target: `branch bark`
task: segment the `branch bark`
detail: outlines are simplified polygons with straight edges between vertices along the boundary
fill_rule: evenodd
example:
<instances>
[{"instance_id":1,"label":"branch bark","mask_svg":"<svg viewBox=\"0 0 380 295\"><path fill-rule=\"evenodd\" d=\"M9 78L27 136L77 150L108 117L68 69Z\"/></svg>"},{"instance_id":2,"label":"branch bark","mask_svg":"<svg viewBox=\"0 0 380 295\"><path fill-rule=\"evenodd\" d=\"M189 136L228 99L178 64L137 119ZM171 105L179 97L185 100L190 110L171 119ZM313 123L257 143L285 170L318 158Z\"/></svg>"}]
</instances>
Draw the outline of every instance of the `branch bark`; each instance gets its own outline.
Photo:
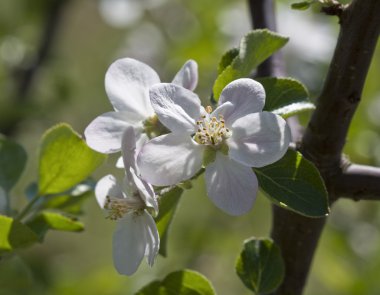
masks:
<instances>
[{"instance_id":1,"label":"branch bark","mask_svg":"<svg viewBox=\"0 0 380 295\"><path fill-rule=\"evenodd\" d=\"M334 194L339 195L340 197L352 199L356 201L361 200L380 200L380 168L363 165L351 164L344 171L340 176L335 179L334 184Z\"/></svg>"},{"instance_id":2,"label":"branch bark","mask_svg":"<svg viewBox=\"0 0 380 295\"><path fill-rule=\"evenodd\" d=\"M302 153L316 165L325 181L330 194L331 202L335 200L335 196L340 195L357 199L375 199L375 195L380 196L380 169L358 165L348 165L344 171L341 162L341 154L349 126L360 99L364 83L376 44L380 28L380 0L354 0L351 5L340 14L341 29L336 48L325 84L317 103L317 108L312 117L302 141L300 148ZM273 220L271 236L281 249L285 263L286 274L283 283L274 294L283 295L298 295L302 294L308 275L316 247L327 218L313 219L304 217L278 207L273 206ZM266 27L272 30L276 30L274 18L273 0L249 0L254 27L259 28ZM271 75L284 74L283 62L274 62L282 57L278 55L268 61L258 70L258 74Z\"/></svg>"},{"instance_id":3,"label":"branch bark","mask_svg":"<svg viewBox=\"0 0 380 295\"><path fill-rule=\"evenodd\" d=\"M380 0L355 0L341 13L341 29L336 48L322 92L318 99L316 107L305 133L301 147L302 152L316 163L322 170L322 174L329 177L340 173L341 153L345 142L348 129L355 111L361 99L361 94L378 37L380 28Z\"/></svg>"}]
</instances>

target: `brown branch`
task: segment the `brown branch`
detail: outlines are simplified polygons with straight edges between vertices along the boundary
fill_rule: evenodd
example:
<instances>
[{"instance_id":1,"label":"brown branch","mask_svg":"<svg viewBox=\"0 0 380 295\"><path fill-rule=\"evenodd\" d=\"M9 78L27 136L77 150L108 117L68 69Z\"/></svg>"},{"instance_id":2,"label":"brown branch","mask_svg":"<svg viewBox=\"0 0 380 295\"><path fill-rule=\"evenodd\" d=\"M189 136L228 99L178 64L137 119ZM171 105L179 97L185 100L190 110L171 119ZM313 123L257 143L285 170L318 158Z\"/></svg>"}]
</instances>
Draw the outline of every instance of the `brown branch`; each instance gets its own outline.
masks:
<instances>
[{"instance_id":1,"label":"brown branch","mask_svg":"<svg viewBox=\"0 0 380 295\"><path fill-rule=\"evenodd\" d=\"M334 184L334 194L339 195L340 197L352 199L356 201L361 200L380 200L380 168L378 168L364 165L350 164L344 171L340 176L335 179Z\"/></svg>"},{"instance_id":2,"label":"brown branch","mask_svg":"<svg viewBox=\"0 0 380 295\"><path fill-rule=\"evenodd\" d=\"M317 108L313 114L305 133L301 148L302 152L319 166L326 177L340 173L340 168L341 153L345 142L348 129L355 111L361 98L362 90L377 41L380 28L380 0L354 0L350 6L341 13L341 29L336 48L322 92L317 102Z\"/></svg>"},{"instance_id":3,"label":"brown branch","mask_svg":"<svg viewBox=\"0 0 380 295\"><path fill-rule=\"evenodd\" d=\"M46 14L46 19L44 25L40 43L36 54L32 61L26 66L17 70L16 73L16 77L18 86L17 93L17 99L20 101L24 101L27 97L30 90L35 77L38 71L43 64L48 58L53 45L56 38L56 34L61 23L63 9L68 2L68 0L54 0L49 3Z\"/></svg>"},{"instance_id":4,"label":"brown branch","mask_svg":"<svg viewBox=\"0 0 380 295\"><path fill-rule=\"evenodd\" d=\"M268 28L269 30L276 31L277 26L276 23L276 19L274 7L274 4L272 0L267 1L265 0L249 0L248 3L251 17L252 27L256 29L264 28ZM285 67L281 51L271 56L266 60L258 67L256 75L259 77L272 76L285 76Z\"/></svg>"},{"instance_id":5,"label":"brown branch","mask_svg":"<svg viewBox=\"0 0 380 295\"><path fill-rule=\"evenodd\" d=\"M317 108L313 115L301 144L301 152L316 164L324 179L331 195L342 194L356 198L359 192L363 199L368 199L379 191L380 186L377 181L379 172L376 168L372 168L356 165L348 166L344 173L341 164L341 154L352 117L360 100L363 86L376 44L380 26L380 0L354 0L350 6L339 13L341 30L334 55L324 87L317 103ZM327 218L313 219L307 218L274 206L273 211L272 237L281 248L285 262L286 273L284 281L274 294L285 295L289 294L298 295L302 293L310 268L313 256ZM255 28L266 27L275 30L273 4L272 0L249 0ZM278 63L269 61L259 73L272 75L277 72ZM344 183L351 179L351 188L355 193L348 194L349 187Z\"/></svg>"}]
</instances>

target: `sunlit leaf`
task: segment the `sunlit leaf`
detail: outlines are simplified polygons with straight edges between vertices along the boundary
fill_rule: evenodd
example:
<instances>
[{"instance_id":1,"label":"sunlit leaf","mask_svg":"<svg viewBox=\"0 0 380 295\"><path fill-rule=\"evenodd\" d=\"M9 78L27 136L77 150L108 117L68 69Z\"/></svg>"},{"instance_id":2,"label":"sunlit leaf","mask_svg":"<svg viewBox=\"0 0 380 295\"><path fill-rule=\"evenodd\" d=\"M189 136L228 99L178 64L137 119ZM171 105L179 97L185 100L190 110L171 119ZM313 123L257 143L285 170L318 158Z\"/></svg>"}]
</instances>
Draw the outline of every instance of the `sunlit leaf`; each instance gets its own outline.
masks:
<instances>
[{"instance_id":1,"label":"sunlit leaf","mask_svg":"<svg viewBox=\"0 0 380 295\"><path fill-rule=\"evenodd\" d=\"M309 111L315 109L315 105L311 103L309 99L309 95L307 90L303 84L296 80L291 78L284 78L268 77L266 78L258 78L257 81L261 83L264 87L266 94L266 99L264 109L264 111L270 111L285 118L305 111Z\"/></svg>"},{"instance_id":2,"label":"sunlit leaf","mask_svg":"<svg viewBox=\"0 0 380 295\"><path fill-rule=\"evenodd\" d=\"M0 214L0 253L15 250L24 247L29 246L38 241L38 237L30 228L18 221L9 217L4 216Z\"/></svg>"},{"instance_id":3,"label":"sunlit leaf","mask_svg":"<svg viewBox=\"0 0 380 295\"><path fill-rule=\"evenodd\" d=\"M87 178L105 159L104 155L94 151L88 147L83 139L67 124L61 124L49 129L43 137L41 145L39 165L39 194L43 195L61 193Z\"/></svg>"},{"instance_id":4,"label":"sunlit leaf","mask_svg":"<svg viewBox=\"0 0 380 295\"><path fill-rule=\"evenodd\" d=\"M184 190L178 187L175 187L161 196L160 200L159 209L159 215L155 218L157 226L158 231L160 236L160 248L159 253L163 256L167 256L167 246L168 234L170 227L172 221L179 201L183 191Z\"/></svg>"},{"instance_id":5,"label":"sunlit leaf","mask_svg":"<svg viewBox=\"0 0 380 295\"><path fill-rule=\"evenodd\" d=\"M84 224L76 220L60 214L59 213L43 211L32 219L32 220L27 223L28 227L32 229L38 236L41 241L48 230L68 231L75 232L82 231L84 228Z\"/></svg>"},{"instance_id":6,"label":"sunlit leaf","mask_svg":"<svg viewBox=\"0 0 380 295\"><path fill-rule=\"evenodd\" d=\"M256 294L267 294L275 290L281 283L284 277L285 269L283 260L278 246L274 244L272 240L268 239L260 239L252 238L245 241L244 244L243 249L236 262L236 272L246 287L251 290Z\"/></svg>"},{"instance_id":7,"label":"sunlit leaf","mask_svg":"<svg viewBox=\"0 0 380 295\"><path fill-rule=\"evenodd\" d=\"M288 40L289 39L266 29L252 31L243 37L239 47L239 53L225 69L220 73L215 82L213 88L213 93L214 99L218 100L221 92L225 86L234 80L239 78L246 77L261 63L271 55L285 45ZM226 61L230 61L232 56L227 54L227 58L223 61L223 66L226 66Z\"/></svg>"},{"instance_id":8,"label":"sunlit leaf","mask_svg":"<svg viewBox=\"0 0 380 295\"><path fill-rule=\"evenodd\" d=\"M180 270L182 271L171 272L163 281L155 281L149 284L136 293L135 295L202 295L214 295L216 294L213 287L206 277L199 273L191 270Z\"/></svg>"},{"instance_id":9,"label":"sunlit leaf","mask_svg":"<svg viewBox=\"0 0 380 295\"><path fill-rule=\"evenodd\" d=\"M325 216L329 213L329 209L327 193L324 183L316 167L299 153L292 150L288 150L284 157L275 163L261 168L253 168L259 181L260 188L264 191L266 196L270 198L273 202L283 207L294 211L306 216L313 217L321 217Z\"/></svg>"},{"instance_id":10,"label":"sunlit leaf","mask_svg":"<svg viewBox=\"0 0 380 295\"><path fill-rule=\"evenodd\" d=\"M0 185L7 193L13 187L18 180L22 173L24 169L27 159L27 155L25 151L22 146L12 141L0 137Z\"/></svg>"}]
</instances>

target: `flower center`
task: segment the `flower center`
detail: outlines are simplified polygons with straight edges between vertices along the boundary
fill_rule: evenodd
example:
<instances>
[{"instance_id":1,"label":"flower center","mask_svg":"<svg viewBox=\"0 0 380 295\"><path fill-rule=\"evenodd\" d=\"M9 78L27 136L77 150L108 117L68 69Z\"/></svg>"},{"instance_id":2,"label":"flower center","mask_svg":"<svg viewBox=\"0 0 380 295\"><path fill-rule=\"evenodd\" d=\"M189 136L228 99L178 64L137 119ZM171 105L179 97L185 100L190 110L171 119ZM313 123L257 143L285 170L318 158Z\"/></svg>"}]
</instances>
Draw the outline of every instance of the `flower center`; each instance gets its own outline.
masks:
<instances>
[{"instance_id":1,"label":"flower center","mask_svg":"<svg viewBox=\"0 0 380 295\"><path fill-rule=\"evenodd\" d=\"M198 131L194 134L193 138L197 143L214 147L217 147L224 142L224 140L231 136L231 131L225 127L225 122L223 116L219 114L218 118L214 116L210 116L212 109L209 105L206 108L207 115L202 115L201 119L197 121Z\"/></svg>"},{"instance_id":2,"label":"flower center","mask_svg":"<svg viewBox=\"0 0 380 295\"><path fill-rule=\"evenodd\" d=\"M138 197L136 198L134 197L130 199L124 198L123 199L107 196L106 201L104 205L104 210L105 208L108 212L109 215L106 217L111 220L116 220L120 219L126 214L130 212L136 212L134 213L139 214L144 210L145 206L145 205L142 200Z\"/></svg>"},{"instance_id":3,"label":"flower center","mask_svg":"<svg viewBox=\"0 0 380 295\"><path fill-rule=\"evenodd\" d=\"M152 115L154 116L150 117L143 122L143 125L144 131L150 139L169 132L167 128L160 122L157 116L158 115Z\"/></svg>"}]
</instances>

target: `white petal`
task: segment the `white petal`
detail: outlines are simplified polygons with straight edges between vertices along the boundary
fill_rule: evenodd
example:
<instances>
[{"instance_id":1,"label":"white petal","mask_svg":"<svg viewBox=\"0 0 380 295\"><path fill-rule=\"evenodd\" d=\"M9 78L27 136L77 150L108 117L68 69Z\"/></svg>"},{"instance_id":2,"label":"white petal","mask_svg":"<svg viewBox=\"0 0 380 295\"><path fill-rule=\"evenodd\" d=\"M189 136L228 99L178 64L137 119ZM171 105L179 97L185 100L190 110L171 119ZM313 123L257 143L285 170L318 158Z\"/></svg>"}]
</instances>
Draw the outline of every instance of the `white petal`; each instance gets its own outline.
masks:
<instances>
[{"instance_id":1,"label":"white petal","mask_svg":"<svg viewBox=\"0 0 380 295\"><path fill-rule=\"evenodd\" d=\"M153 139L143 146L137 158L137 162L142 178L154 185L163 186L176 184L182 181L190 178L201 168L204 146L197 144L191 139L189 135L183 135L170 133L165 135L160 136Z\"/></svg>"},{"instance_id":2,"label":"white petal","mask_svg":"<svg viewBox=\"0 0 380 295\"><path fill-rule=\"evenodd\" d=\"M144 133L140 134L138 133L137 140L136 144L135 157L139 151L144 144L149 141L149 140L148 136ZM124 168L124 161L122 156L120 157L119 157L116 163L116 167L119 168ZM139 174L139 170L137 166L135 168L137 174ZM133 130L136 131L136 130L137 129Z\"/></svg>"},{"instance_id":3,"label":"white petal","mask_svg":"<svg viewBox=\"0 0 380 295\"><path fill-rule=\"evenodd\" d=\"M120 274L127 275L131 275L135 273L139 266L144 256L147 243L147 237L145 233L146 229L146 220L144 217L136 215L134 213L130 213L118 222L117 228L113 236L113 259L115 268Z\"/></svg>"},{"instance_id":4,"label":"white petal","mask_svg":"<svg viewBox=\"0 0 380 295\"><path fill-rule=\"evenodd\" d=\"M193 60L188 60L182 67L178 73L177 73L172 82L172 83L183 87L192 91L196 88L198 81L198 67L197 63Z\"/></svg>"},{"instance_id":5,"label":"white petal","mask_svg":"<svg viewBox=\"0 0 380 295\"><path fill-rule=\"evenodd\" d=\"M121 142L123 133L128 126L134 125L138 128L135 124L140 121L130 120L131 119L126 112L109 112L99 116L92 121L87 127L84 132L86 140L88 146L95 150L99 152L106 153L111 153L115 152L120 151L121 146Z\"/></svg>"},{"instance_id":6,"label":"white petal","mask_svg":"<svg viewBox=\"0 0 380 295\"><path fill-rule=\"evenodd\" d=\"M0 189L0 214L5 214L5 213L7 206L7 200L6 193L2 188L1 186Z\"/></svg>"},{"instance_id":7,"label":"white petal","mask_svg":"<svg viewBox=\"0 0 380 295\"><path fill-rule=\"evenodd\" d=\"M252 167L261 167L272 163L283 157L287 150L291 137L290 130L285 120L281 117L269 112L261 112L248 115L240 119L236 120L231 129L232 131L232 137L227 140L227 143L229 147L229 153L230 157L244 165Z\"/></svg>"},{"instance_id":8,"label":"white petal","mask_svg":"<svg viewBox=\"0 0 380 295\"><path fill-rule=\"evenodd\" d=\"M234 216L241 215L247 212L251 209L256 198L258 187L257 179L251 168L243 166L240 164L230 159L221 153L217 153L216 160L211 164L206 167L205 178L206 179L207 193L209 197L217 207L229 214Z\"/></svg>"},{"instance_id":9,"label":"white petal","mask_svg":"<svg viewBox=\"0 0 380 295\"><path fill-rule=\"evenodd\" d=\"M220 96L219 105L221 105L226 102L231 102L235 108L229 109L223 114L226 122L227 126L230 126L235 120L244 116L248 114L262 111L265 103L265 91L262 85L258 82L251 79L245 78L241 78L243 79L238 79L228 84L223 90Z\"/></svg>"},{"instance_id":10,"label":"white petal","mask_svg":"<svg viewBox=\"0 0 380 295\"><path fill-rule=\"evenodd\" d=\"M148 118L154 114L153 110L150 104L149 95L149 87L160 82L160 80L157 74L152 68L145 64L136 60L129 58L124 58L115 61L109 68L106 74L105 81L106 92L113 106L116 111L126 111L133 112L144 118Z\"/></svg>"},{"instance_id":11,"label":"white petal","mask_svg":"<svg viewBox=\"0 0 380 295\"><path fill-rule=\"evenodd\" d=\"M138 191L141 198L148 207L152 207L158 214L158 204L156 196L153 187L148 183L144 180L137 176L134 170L132 168L130 171L130 175L132 176L132 180L134 184L134 185Z\"/></svg>"},{"instance_id":12,"label":"white petal","mask_svg":"<svg viewBox=\"0 0 380 295\"><path fill-rule=\"evenodd\" d=\"M135 135L134 128L130 126L128 126L125 130L122 137L122 142L121 147L124 166L128 174L129 170L131 166L134 170L136 166L136 139Z\"/></svg>"},{"instance_id":13,"label":"white petal","mask_svg":"<svg viewBox=\"0 0 380 295\"><path fill-rule=\"evenodd\" d=\"M152 105L160 121L164 125L170 130L174 132L181 132L194 133L196 129L196 122L200 117L201 104L197 95L189 90L175 84L161 83L152 87L150 91L150 97Z\"/></svg>"},{"instance_id":14,"label":"white petal","mask_svg":"<svg viewBox=\"0 0 380 295\"><path fill-rule=\"evenodd\" d=\"M154 260L158 253L160 244L160 240L158 232L155 221L154 220L150 214L145 211L141 217L142 218L144 218L146 240L147 242L146 244L145 255L147 259L149 266L153 266Z\"/></svg>"},{"instance_id":15,"label":"white petal","mask_svg":"<svg viewBox=\"0 0 380 295\"><path fill-rule=\"evenodd\" d=\"M113 175L106 175L97 182L95 189L95 194L98 204L103 210L107 195L108 196L118 198L122 198L123 194L121 188L117 182L117 181Z\"/></svg>"}]
</instances>

